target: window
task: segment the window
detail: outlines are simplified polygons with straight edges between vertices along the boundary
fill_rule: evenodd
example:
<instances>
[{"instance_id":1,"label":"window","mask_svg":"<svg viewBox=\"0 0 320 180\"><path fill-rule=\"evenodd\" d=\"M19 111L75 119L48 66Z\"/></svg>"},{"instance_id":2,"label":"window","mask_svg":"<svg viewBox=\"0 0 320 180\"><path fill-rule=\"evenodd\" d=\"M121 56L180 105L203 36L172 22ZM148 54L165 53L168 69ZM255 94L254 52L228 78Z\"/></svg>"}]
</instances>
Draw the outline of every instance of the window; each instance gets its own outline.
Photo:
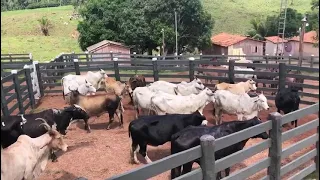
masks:
<instances>
[{"instance_id":1,"label":"window","mask_svg":"<svg viewBox=\"0 0 320 180\"><path fill-rule=\"evenodd\" d=\"M258 51L258 47L256 45L255 49L255 53L259 52Z\"/></svg>"}]
</instances>

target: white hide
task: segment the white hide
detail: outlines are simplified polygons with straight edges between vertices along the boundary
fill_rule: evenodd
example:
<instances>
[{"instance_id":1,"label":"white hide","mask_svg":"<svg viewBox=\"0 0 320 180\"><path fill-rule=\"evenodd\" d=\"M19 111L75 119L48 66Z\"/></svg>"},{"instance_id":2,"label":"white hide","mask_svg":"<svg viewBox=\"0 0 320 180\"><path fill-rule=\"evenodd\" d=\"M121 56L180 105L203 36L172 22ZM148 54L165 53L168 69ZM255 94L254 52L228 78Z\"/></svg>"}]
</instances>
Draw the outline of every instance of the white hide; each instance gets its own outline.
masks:
<instances>
[{"instance_id":1,"label":"white hide","mask_svg":"<svg viewBox=\"0 0 320 180\"><path fill-rule=\"evenodd\" d=\"M157 90L160 91L170 94L176 95L176 94L185 96L187 95L194 94L198 94L205 88L203 84L202 84L200 80L200 83L191 82L193 83L191 85L179 84L175 84L164 81L157 81L147 86L150 90L155 91Z\"/></svg>"},{"instance_id":2,"label":"white hide","mask_svg":"<svg viewBox=\"0 0 320 180\"><path fill-rule=\"evenodd\" d=\"M204 107L211 102L214 102L213 94L211 90L207 88L204 88L206 89L202 91L198 94L197 95L193 94L186 96L178 96L180 95L170 97L159 94L157 94L151 98L151 107L158 115L173 114L189 114L193 113L198 110L201 114L202 114Z\"/></svg>"},{"instance_id":3,"label":"white hide","mask_svg":"<svg viewBox=\"0 0 320 180\"><path fill-rule=\"evenodd\" d=\"M218 121L220 125L221 123L221 117L222 113L224 113L232 115L237 115L239 121L240 120L248 120L254 118L256 115L258 118L258 112L262 110L268 110L269 108L266 97L262 94L259 95L255 97L251 97L247 94L238 95L234 94L233 93L226 90L217 90L214 94L215 101L214 106L216 124Z\"/></svg>"},{"instance_id":4,"label":"white hide","mask_svg":"<svg viewBox=\"0 0 320 180\"><path fill-rule=\"evenodd\" d=\"M66 95L70 93L69 87L72 90L78 90L79 93L83 95L85 95L89 93L94 93L96 92L96 88L89 82L85 82L85 79L83 83L79 84L77 80L77 76L75 75L67 75L62 78L63 92Z\"/></svg>"},{"instance_id":5,"label":"white hide","mask_svg":"<svg viewBox=\"0 0 320 180\"><path fill-rule=\"evenodd\" d=\"M197 83L200 84L202 84L201 80L197 78L193 78L195 79L190 82L183 81L179 84L190 86L188 85L193 85Z\"/></svg>"},{"instance_id":6,"label":"white hide","mask_svg":"<svg viewBox=\"0 0 320 180\"><path fill-rule=\"evenodd\" d=\"M237 78L241 78L252 79L257 79L257 76L253 74L238 74L236 72L234 76ZM235 66L234 69L240 71L248 71L253 72L255 71L251 68L247 68L239 67Z\"/></svg>"},{"instance_id":7,"label":"white hide","mask_svg":"<svg viewBox=\"0 0 320 180\"><path fill-rule=\"evenodd\" d=\"M175 95L169 94L164 92L155 90L153 91L151 90L147 87L137 87L133 92L133 102L136 109L138 108L142 108L140 109L144 112L141 114L148 115L151 110L150 108L151 104L151 99L156 93L158 94L162 94L169 97L173 96L177 96ZM137 119L137 115L136 113L136 117Z\"/></svg>"}]
</instances>

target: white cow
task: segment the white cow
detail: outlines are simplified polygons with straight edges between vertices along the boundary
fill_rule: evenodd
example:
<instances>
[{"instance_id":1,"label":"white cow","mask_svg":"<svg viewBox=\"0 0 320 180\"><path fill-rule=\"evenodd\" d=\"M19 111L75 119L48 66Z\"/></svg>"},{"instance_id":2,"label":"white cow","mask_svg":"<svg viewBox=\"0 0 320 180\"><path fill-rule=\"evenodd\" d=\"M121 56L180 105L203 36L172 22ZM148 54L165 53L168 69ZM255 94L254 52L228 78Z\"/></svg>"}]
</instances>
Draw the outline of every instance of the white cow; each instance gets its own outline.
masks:
<instances>
[{"instance_id":1,"label":"white cow","mask_svg":"<svg viewBox=\"0 0 320 180\"><path fill-rule=\"evenodd\" d=\"M194 82L190 85L186 85L185 83L181 84L175 84L164 81L157 81L147 86L150 90L155 91L157 90L165 92L169 94L186 96L187 95L194 94L198 94L205 88L201 81L196 83Z\"/></svg>"},{"instance_id":2,"label":"white cow","mask_svg":"<svg viewBox=\"0 0 320 180\"><path fill-rule=\"evenodd\" d=\"M237 78L241 78L252 79L257 79L257 76L253 74L238 74L236 72L234 76ZM234 69L240 71L246 71L253 72L255 71L251 68L249 68L239 67L235 66Z\"/></svg>"},{"instance_id":3,"label":"white cow","mask_svg":"<svg viewBox=\"0 0 320 180\"><path fill-rule=\"evenodd\" d=\"M161 94L167 97L177 96L175 95L170 94L157 90L152 90L147 87L136 87L134 91L133 92L133 103L136 110L136 118L138 118L139 112L139 107L141 110L143 115L149 115L149 114L154 111L150 109L151 103L151 99L154 95L159 94Z\"/></svg>"},{"instance_id":4,"label":"white cow","mask_svg":"<svg viewBox=\"0 0 320 180\"><path fill-rule=\"evenodd\" d=\"M75 79L71 79L67 78L65 79L66 80L62 79L63 89L63 97L66 101L66 103L68 103L70 102L70 98L69 95L72 89L73 90L78 90L79 93L83 95L86 95L90 93L94 93L96 92L96 88L90 83L85 80L85 83L79 85Z\"/></svg>"},{"instance_id":5,"label":"white cow","mask_svg":"<svg viewBox=\"0 0 320 180\"><path fill-rule=\"evenodd\" d=\"M190 82L183 81L179 84L186 85L192 85L197 84L197 83L201 85L202 84L201 80L196 77L193 78L195 79Z\"/></svg>"},{"instance_id":6,"label":"white cow","mask_svg":"<svg viewBox=\"0 0 320 180\"><path fill-rule=\"evenodd\" d=\"M196 112L194 111L198 111L202 114L203 114L203 110L205 106L211 102L214 102L213 92L208 88L206 88L198 94L193 94L186 96L171 96L169 97L162 94L155 94L151 99L151 107L158 115L173 114L190 114Z\"/></svg>"},{"instance_id":7,"label":"white cow","mask_svg":"<svg viewBox=\"0 0 320 180\"><path fill-rule=\"evenodd\" d=\"M222 113L224 113L232 115L237 115L238 120L242 121L243 120L248 120L253 118L256 116L258 116L258 112L262 110L268 110L269 108L266 97L262 93L259 95L255 97L251 97L247 94L237 95L232 93L232 92L225 90L217 90L214 94L214 100L215 98L214 107L214 112L216 125L221 123L221 119Z\"/></svg>"},{"instance_id":8,"label":"white cow","mask_svg":"<svg viewBox=\"0 0 320 180\"><path fill-rule=\"evenodd\" d=\"M95 72L88 71L87 74L83 75L74 75L70 74L63 77L62 80L63 91L64 95L65 95L71 92L70 91L68 87L72 85L73 86L79 86L86 83L86 81L92 84L93 87L98 90L101 86L101 82L105 80L103 79L107 76L104 70L101 69L100 71L93 73ZM78 87L73 87L76 88Z\"/></svg>"}]
</instances>

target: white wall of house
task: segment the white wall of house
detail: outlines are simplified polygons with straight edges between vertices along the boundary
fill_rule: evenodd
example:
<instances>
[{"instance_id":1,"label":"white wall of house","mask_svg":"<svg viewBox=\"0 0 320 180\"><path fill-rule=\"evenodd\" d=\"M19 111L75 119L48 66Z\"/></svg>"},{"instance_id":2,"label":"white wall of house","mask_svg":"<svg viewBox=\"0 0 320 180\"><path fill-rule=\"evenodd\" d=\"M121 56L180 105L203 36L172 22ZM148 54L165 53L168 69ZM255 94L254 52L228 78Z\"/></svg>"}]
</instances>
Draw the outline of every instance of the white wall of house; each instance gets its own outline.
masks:
<instances>
[{"instance_id":1,"label":"white wall of house","mask_svg":"<svg viewBox=\"0 0 320 180\"><path fill-rule=\"evenodd\" d=\"M266 50L265 53L272 56L275 55L276 55L277 49L277 44L272 42L268 40L266 40L266 48L265 46ZM283 52L282 49L283 51L282 43L279 43L278 48L278 53Z\"/></svg>"},{"instance_id":2,"label":"white wall of house","mask_svg":"<svg viewBox=\"0 0 320 180\"><path fill-rule=\"evenodd\" d=\"M303 48L303 52L304 50L303 56L309 56L313 55L315 56L319 56L319 49L318 47L314 47L314 44L312 43L304 43ZM291 51L289 52L285 51L285 55L287 56L287 55L291 54L291 55L296 57L299 56L299 42L297 41L290 41L287 43L290 43L292 47Z\"/></svg>"}]
</instances>

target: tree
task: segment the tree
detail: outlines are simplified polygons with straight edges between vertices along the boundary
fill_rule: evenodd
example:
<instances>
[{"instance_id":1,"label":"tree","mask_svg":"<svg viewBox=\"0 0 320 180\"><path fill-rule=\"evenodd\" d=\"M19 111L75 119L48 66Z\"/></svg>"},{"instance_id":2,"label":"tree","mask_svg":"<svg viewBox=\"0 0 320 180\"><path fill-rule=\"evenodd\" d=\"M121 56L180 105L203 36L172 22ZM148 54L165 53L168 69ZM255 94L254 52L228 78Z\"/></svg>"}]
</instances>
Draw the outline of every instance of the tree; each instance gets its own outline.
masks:
<instances>
[{"instance_id":1,"label":"tree","mask_svg":"<svg viewBox=\"0 0 320 180\"><path fill-rule=\"evenodd\" d=\"M253 25L253 30L248 31L248 33L252 38L254 35L258 35L256 37L261 39L261 37L272 36L276 36L278 35L279 17L280 16L267 16L266 20L262 21L252 20L251 24ZM285 35L284 33L285 38L289 38L298 35L298 31L301 26L301 21L303 17L302 13L298 13L295 9L289 8L287 10L286 18L285 31Z\"/></svg>"},{"instance_id":2,"label":"tree","mask_svg":"<svg viewBox=\"0 0 320 180\"><path fill-rule=\"evenodd\" d=\"M40 23L40 28L42 32L45 36L49 36L49 29L51 25L49 19L46 17L44 16L40 19L38 19L39 25Z\"/></svg>"},{"instance_id":3,"label":"tree","mask_svg":"<svg viewBox=\"0 0 320 180\"><path fill-rule=\"evenodd\" d=\"M250 21L251 26L252 24L252 29L247 32L248 35L254 39L260 40L264 40L268 32L268 30L266 26L266 21L265 21L261 19L255 18Z\"/></svg>"},{"instance_id":4,"label":"tree","mask_svg":"<svg viewBox=\"0 0 320 180\"><path fill-rule=\"evenodd\" d=\"M138 0L133 1L127 0L92 0L83 5L79 12L83 19L78 26L78 31L80 32L79 41L80 46L83 50L89 46L105 39L121 42L132 48L136 51L142 53L148 51L149 55L160 45L162 45L162 35L161 30L164 29L165 35L166 50L170 53L174 52L175 43L174 14L174 9L176 9L178 16L178 39L179 51L186 46L194 48L196 47L203 48L210 44L211 30L213 26L213 21L210 15L203 10L200 0L184 0L180 1L168 0L148 0L150 1Z\"/></svg>"}]
</instances>

